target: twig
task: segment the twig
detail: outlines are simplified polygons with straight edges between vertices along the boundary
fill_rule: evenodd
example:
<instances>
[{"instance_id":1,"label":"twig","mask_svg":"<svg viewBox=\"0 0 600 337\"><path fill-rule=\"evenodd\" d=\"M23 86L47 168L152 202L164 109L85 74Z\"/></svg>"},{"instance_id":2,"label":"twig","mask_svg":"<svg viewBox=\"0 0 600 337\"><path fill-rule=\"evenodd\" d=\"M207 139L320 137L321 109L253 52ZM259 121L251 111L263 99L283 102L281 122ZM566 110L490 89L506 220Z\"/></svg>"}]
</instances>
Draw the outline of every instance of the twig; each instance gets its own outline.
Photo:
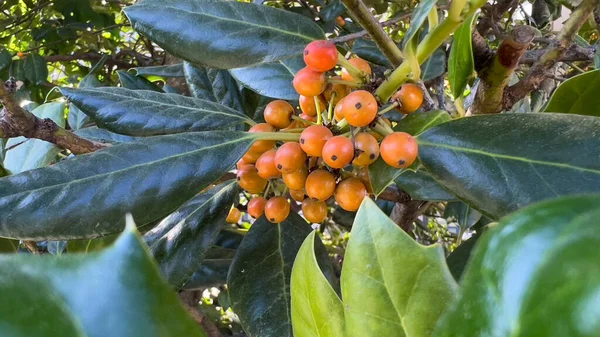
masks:
<instances>
[{"instance_id":1,"label":"twig","mask_svg":"<svg viewBox=\"0 0 600 337\"><path fill-rule=\"evenodd\" d=\"M590 61L594 58L596 51L596 47L589 47L585 48L580 46L576 44L572 44L564 53L564 54L557 59L558 62L567 62L586 61ZM519 62L522 64L527 64L531 65L538 61L547 51L546 48L541 50L533 50L526 52Z\"/></svg>"},{"instance_id":2,"label":"twig","mask_svg":"<svg viewBox=\"0 0 600 337\"><path fill-rule=\"evenodd\" d=\"M50 119L41 119L19 106L14 98L13 93L14 82L10 80L4 85L0 84L0 102L5 106L0 113L0 138L12 138L20 136L44 140L57 145L62 148L70 150L73 154L82 154L92 152L107 147L108 145L88 140L62 128Z\"/></svg>"},{"instance_id":3,"label":"twig","mask_svg":"<svg viewBox=\"0 0 600 337\"><path fill-rule=\"evenodd\" d=\"M223 337L220 331L212 321L202 312L198 308L199 298L197 295L200 293L196 291L184 291L178 294L182 303L187 310L190 315L203 329L206 333L208 337Z\"/></svg>"},{"instance_id":4,"label":"twig","mask_svg":"<svg viewBox=\"0 0 600 337\"><path fill-rule=\"evenodd\" d=\"M427 210L427 209L432 203L428 201L415 200L405 203L397 203L392 210L390 217L395 223L407 233L411 231L411 227L416 218L420 215Z\"/></svg>"},{"instance_id":5,"label":"twig","mask_svg":"<svg viewBox=\"0 0 600 337\"><path fill-rule=\"evenodd\" d=\"M540 58L532 67L526 77L514 85L505 90L503 100L503 107L505 110L509 109L516 103L522 99L532 91L537 88L546 77L548 71L565 53L573 41L577 33L597 6L600 0L583 0L581 4L572 12L570 17L564 24L563 28L557 36L557 43L550 46Z\"/></svg>"},{"instance_id":6,"label":"twig","mask_svg":"<svg viewBox=\"0 0 600 337\"><path fill-rule=\"evenodd\" d=\"M487 5L482 8L482 12L485 14L479 21L477 25L477 29L482 36L485 36L489 30L495 28L497 22L501 20L505 13L506 13L513 7L519 5L519 0L498 0L492 5Z\"/></svg>"},{"instance_id":7,"label":"twig","mask_svg":"<svg viewBox=\"0 0 600 337\"><path fill-rule=\"evenodd\" d=\"M396 44L383 29L377 20L374 18L369 9L361 0L341 0L349 12L353 13L359 23L368 33L372 38L378 47L395 68L402 63L403 56L402 53Z\"/></svg>"}]
</instances>

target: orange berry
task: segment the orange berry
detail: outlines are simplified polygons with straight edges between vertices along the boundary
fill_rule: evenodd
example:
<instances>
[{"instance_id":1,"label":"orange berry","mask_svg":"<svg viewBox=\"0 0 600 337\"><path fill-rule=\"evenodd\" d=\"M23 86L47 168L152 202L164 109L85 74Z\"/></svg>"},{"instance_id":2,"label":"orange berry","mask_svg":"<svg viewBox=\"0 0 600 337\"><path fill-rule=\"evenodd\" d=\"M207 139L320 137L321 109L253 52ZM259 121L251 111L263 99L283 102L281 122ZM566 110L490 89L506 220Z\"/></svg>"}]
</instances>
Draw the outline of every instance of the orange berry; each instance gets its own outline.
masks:
<instances>
[{"instance_id":1,"label":"orange berry","mask_svg":"<svg viewBox=\"0 0 600 337\"><path fill-rule=\"evenodd\" d=\"M338 53L334 43L326 40L316 40L307 45L304 50L304 59L306 66L316 71L325 72L334 68L337 63Z\"/></svg>"},{"instance_id":2,"label":"orange berry","mask_svg":"<svg viewBox=\"0 0 600 337\"><path fill-rule=\"evenodd\" d=\"M246 161L242 158L236 163L236 168L239 170L240 169L244 166L253 164Z\"/></svg>"},{"instance_id":3,"label":"orange berry","mask_svg":"<svg viewBox=\"0 0 600 337\"><path fill-rule=\"evenodd\" d=\"M325 163L331 167L334 168L340 169L351 163L354 157L354 146L351 140L342 136L334 136L327 141L323 147L322 152L322 156Z\"/></svg>"},{"instance_id":4,"label":"orange berry","mask_svg":"<svg viewBox=\"0 0 600 337\"><path fill-rule=\"evenodd\" d=\"M350 125L357 127L363 127L368 125L376 118L378 111L378 105L376 100L372 94L364 90L358 90L351 93L343 100L343 104L341 108L343 111L344 117Z\"/></svg>"},{"instance_id":5,"label":"orange berry","mask_svg":"<svg viewBox=\"0 0 600 337\"><path fill-rule=\"evenodd\" d=\"M312 121L310 122L315 122L317 121L317 117L315 116L310 116L304 113L303 113L299 115L299 117L305 120Z\"/></svg>"},{"instance_id":6,"label":"orange berry","mask_svg":"<svg viewBox=\"0 0 600 337\"><path fill-rule=\"evenodd\" d=\"M421 89L418 85L411 83L406 83L392 96L392 100L400 103L399 109L401 113L407 114L411 113L419 109L422 104L423 100L423 93Z\"/></svg>"},{"instance_id":7,"label":"orange berry","mask_svg":"<svg viewBox=\"0 0 600 337\"><path fill-rule=\"evenodd\" d=\"M266 198L262 197L254 197L248 202L247 207L247 211L250 216L256 219L260 218L264 213L265 209L265 206L267 202Z\"/></svg>"},{"instance_id":8,"label":"orange berry","mask_svg":"<svg viewBox=\"0 0 600 337\"><path fill-rule=\"evenodd\" d=\"M285 173L281 176L283 176L283 180L286 186L291 190L300 190L304 189L305 184L308 174L308 169L304 166L302 168L294 172L290 173Z\"/></svg>"},{"instance_id":9,"label":"orange berry","mask_svg":"<svg viewBox=\"0 0 600 337\"><path fill-rule=\"evenodd\" d=\"M315 200L322 201L326 200L332 196L335 190L336 184L336 180L334 176L328 170L319 169L310 173L307 178L305 186L305 190L307 195L311 198Z\"/></svg>"},{"instance_id":10,"label":"orange berry","mask_svg":"<svg viewBox=\"0 0 600 337\"><path fill-rule=\"evenodd\" d=\"M336 188L334 197L336 201L342 209L353 212L358 210L364 198L367 197L368 193L363 183L359 179L355 178L349 178L339 183Z\"/></svg>"},{"instance_id":11,"label":"orange berry","mask_svg":"<svg viewBox=\"0 0 600 337\"><path fill-rule=\"evenodd\" d=\"M340 100L340 102L339 100L334 109L334 113L335 119L338 121L342 121L340 120L344 119L344 112L343 107L344 109L344 102L343 104L344 99Z\"/></svg>"},{"instance_id":12,"label":"orange berry","mask_svg":"<svg viewBox=\"0 0 600 337\"><path fill-rule=\"evenodd\" d=\"M323 95L327 102L332 102L333 105L335 105L342 99L347 96L351 92L351 88L343 84L333 83L329 83L325 89ZM338 76L336 76L331 79L342 79ZM335 93L335 97L331 100L333 93Z\"/></svg>"},{"instance_id":13,"label":"orange berry","mask_svg":"<svg viewBox=\"0 0 600 337\"><path fill-rule=\"evenodd\" d=\"M291 173L295 171L300 170L305 165L306 155L302 150L300 144L295 142L291 142L287 143L284 143L277 151L274 158L277 169L283 173Z\"/></svg>"},{"instance_id":14,"label":"orange berry","mask_svg":"<svg viewBox=\"0 0 600 337\"><path fill-rule=\"evenodd\" d=\"M249 151L261 154L274 147L277 141L267 140L258 140L254 142ZM260 123L251 127L247 132L276 132L273 126L267 123Z\"/></svg>"},{"instance_id":15,"label":"orange berry","mask_svg":"<svg viewBox=\"0 0 600 337\"><path fill-rule=\"evenodd\" d=\"M274 158L277 151L275 149L271 149L262 154L257 161L255 165L256 169L257 169L258 175L264 179L273 179L277 178L281 176L281 172L277 169L274 162Z\"/></svg>"},{"instance_id":16,"label":"orange berry","mask_svg":"<svg viewBox=\"0 0 600 337\"><path fill-rule=\"evenodd\" d=\"M381 143L380 148L380 153L383 160L390 166L397 168L406 168L412 165L418 156L418 145L415 139L407 133L403 132L395 132L386 136Z\"/></svg>"},{"instance_id":17,"label":"orange berry","mask_svg":"<svg viewBox=\"0 0 600 337\"><path fill-rule=\"evenodd\" d=\"M281 196L277 196L269 199L266 204L264 213L268 220L272 223L280 223L286 220L289 215L290 211L290 204L286 197Z\"/></svg>"},{"instance_id":18,"label":"orange berry","mask_svg":"<svg viewBox=\"0 0 600 337\"><path fill-rule=\"evenodd\" d=\"M326 219L328 212L327 206L325 202L321 201L315 201L311 199L305 199L302 203L302 209L305 219L312 223L321 223Z\"/></svg>"},{"instance_id":19,"label":"orange berry","mask_svg":"<svg viewBox=\"0 0 600 337\"><path fill-rule=\"evenodd\" d=\"M326 127L321 125L313 125L308 127L301 133L299 142L301 147L304 152L310 156L314 156L319 157L322 155L322 151L323 147L328 140L333 137L333 133Z\"/></svg>"},{"instance_id":20,"label":"orange berry","mask_svg":"<svg viewBox=\"0 0 600 337\"><path fill-rule=\"evenodd\" d=\"M226 222L231 224L235 224L239 222L241 218L241 211L234 207L232 207L226 219Z\"/></svg>"},{"instance_id":21,"label":"orange berry","mask_svg":"<svg viewBox=\"0 0 600 337\"><path fill-rule=\"evenodd\" d=\"M340 16L339 15L336 19L336 23L340 26L343 27L346 23L346 21Z\"/></svg>"},{"instance_id":22,"label":"orange berry","mask_svg":"<svg viewBox=\"0 0 600 337\"><path fill-rule=\"evenodd\" d=\"M320 95L324 91L326 84L325 73L316 71L310 68L306 67L297 72L293 80L293 85L296 91L301 95L307 96L311 97Z\"/></svg>"},{"instance_id":23,"label":"orange berry","mask_svg":"<svg viewBox=\"0 0 600 337\"><path fill-rule=\"evenodd\" d=\"M349 60L349 64L350 63L356 67L371 76L372 72L372 71L370 66L368 62L360 58L353 58ZM341 76L342 80L356 82L359 80L353 78L343 67L342 69Z\"/></svg>"},{"instance_id":24,"label":"orange berry","mask_svg":"<svg viewBox=\"0 0 600 337\"><path fill-rule=\"evenodd\" d=\"M248 192L253 194L257 194L263 192L267 184L267 180L266 180L259 176L256 167L253 165L247 165L239 169L237 173L237 180L240 187Z\"/></svg>"},{"instance_id":25,"label":"orange berry","mask_svg":"<svg viewBox=\"0 0 600 337\"><path fill-rule=\"evenodd\" d=\"M371 134L364 132L360 132L355 137L355 150L357 155L353 161L353 164L359 166L366 166L372 164L379 156L379 145L375 137Z\"/></svg>"},{"instance_id":26,"label":"orange berry","mask_svg":"<svg viewBox=\"0 0 600 337\"><path fill-rule=\"evenodd\" d=\"M265 107L264 114L265 121L269 124L275 128L282 129L287 127L291 124L292 120L292 116L294 113L294 107L287 102L283 100L276 100L271 102Z\"/></svg>"},{"instance_id":27,"label":"orange berry","mask_svg":"<svg viewBox=\"0 0 600 337\"><path fill-rule=\"evenodd\" d=\"M308 116L317 116L317 111L315 102L314 97L310 97L301 95L299 97L299 103L301 111ZM320 95L317 99L319 103L319 111L324 111L327 105L324 100Z\"/></svg>"},{"instance_id":28,"label":"orange berry","mask_svg":"<svg viewBox=\"0 0 600 337\"><path fill-rule=\"evenodd\" d=\"M298 202L302 202L305 198L305 193L304 189L300 190L292 190L290 189L289 191L291 198Z\"/></svg>"},{"instance_id":29,"label":"orange berry","mask_svg":"<svg viewBox=\"0 0 600 337\"><path fill-rule=\"evenodd\" d=\"M262 153L263 152L259 152L249 151L245 153L241 160L248 164L252 164L256 163L256 162Z\"/></svg>"},{"instance_id":30,"label":"orange berry","mask_svg":"<svg viewBox=\"0 0 600 337\"><path fill-rule=\"evenodd\" d=\"M17 57L21 59L25 57L26 55L24 52L20 51L18 52L17 53Z\"/></svg>"}]
</instances>

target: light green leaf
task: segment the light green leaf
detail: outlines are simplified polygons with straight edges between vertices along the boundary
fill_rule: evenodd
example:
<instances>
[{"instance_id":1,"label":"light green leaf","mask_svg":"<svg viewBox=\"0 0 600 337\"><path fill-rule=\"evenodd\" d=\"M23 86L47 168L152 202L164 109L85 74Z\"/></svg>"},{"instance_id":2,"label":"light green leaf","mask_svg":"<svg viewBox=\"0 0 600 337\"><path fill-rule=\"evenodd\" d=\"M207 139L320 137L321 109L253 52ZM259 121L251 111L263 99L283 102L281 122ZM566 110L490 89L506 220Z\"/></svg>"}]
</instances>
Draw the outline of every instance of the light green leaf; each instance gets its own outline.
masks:
<instances>
[{"instance_id":1,"label":"light green leaf","mask_svg":"<svg viewBox=\"0 0 600 337\"><path fill-rule=\"evenodd\" d=\"M600 117L600 85L600 70L595 70L575 76L560 84L553 94L545 110L546 112L567 113L585 115Z\"/></svg>"},{"instance_id":2,"label":"light green leaf","mask_svg":"<svg viewBox=\"0 0 600 337\"><path fill-rule=\"evenodd\" d=\"M424 246L417 243L384 214L371 199L365 198L356 216L346 251L341 279L342 297L344 302L347 333L348 337L417 336L429 337L439 317L454 298L457 286L445 263L444 253L440 245Z\"/></svg>"},{"instance_id":3,"label":"light green leaf","mask_svg":"<svg viewBox=\"0 0 600 337\"><path fill-rule=\"evenodd\" d=\"M321 270L315 254L315 243L318 239L313 231L304 241L294 262L291 279L291 314L294 337L311 337L316 336L345 337L344 307L340 299Z\"/></svg>"},{"instance_id":4,"label":"light green leaf","mask_svg":"<svg viewBox=\"0 0 600 337\"><path fill-rule=\"evenodd\" d=\"M474 63L472 47L472 27L475 16L474 15L465 20L463 24L456 30L453 41L448 60L448 78L453 95L456 99L462 97L464 91L474 71Z\"/></svg>"},{"instance_id":5,"label":"light green leaf","mask_svg":"<svg viewBox=\"0 0 600 337\"><path fill-rule=\"evenodd\" d=\"M422 25L425 23L430 12L437 2L437 0L422 0L418 7L412 11L412 14L409 28L406 32L403 39L402 49L406 48L408 42L412 40L417 34Z\"/></svg>"},{"instance_id":6,"label":"light green leaf","mask_svg":"<svg viewBox=\"0 0 600 337\"><path fill-rule=\"evenodd\" d=\"M38 168L47 166L56 161L56 155L60 152L60 148L51 143L36 139L28 139L24 137L11 138L7 142L7 148L11 148L6 153L3 166L13 174L19 173ZM42 119L49 118L63 128L65 125L64 113L65 103L63 102L45 103L32 111L34 115Z\"/></svg>"}]
</instances>

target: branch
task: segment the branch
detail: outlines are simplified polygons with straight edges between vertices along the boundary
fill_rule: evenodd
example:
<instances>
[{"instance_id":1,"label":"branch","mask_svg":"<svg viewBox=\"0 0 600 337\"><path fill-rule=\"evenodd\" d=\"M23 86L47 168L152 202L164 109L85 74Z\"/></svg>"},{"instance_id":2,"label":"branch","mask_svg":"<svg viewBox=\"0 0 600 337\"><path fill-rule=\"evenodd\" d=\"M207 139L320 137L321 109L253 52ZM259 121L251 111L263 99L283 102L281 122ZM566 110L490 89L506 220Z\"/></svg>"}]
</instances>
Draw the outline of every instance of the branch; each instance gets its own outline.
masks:
<instances>
[{"instance_id":1,"label":"branch","mask_svg":"<svg viewBox=\"0 0 600 337\"><path fill-rule=\"evenodd\" d=\"M123 60L123 56L130 56L134 58L142 65L146 65L154 63L154 60L146 56L130 50L122 50L111 57L106 63L110 66L116 66L120 69L128 69L136 66L130 62ZM86 52L84 53L76 53L69 55L53 55L45 57L47 62L68 62L78 60L98 62L104 55L96 52Z\"/></svg>"},{"instance_id":2,"label":"branch","mask_svg":"<svg viewBox=\"0 0 600 337\"><path fill-rule=\"evenodd\" d=\"M585 61L589 61L593 59L596 52L596 47L591 47L585 48L580 46L575 43L568 48L562 56L557 59L558 62L568 62ZM519 62L522 64L526 64L531 65L540 60L543 55L547 51L544 49L542 50L534 50L526 52Z\"/></svg>"},{"instance_id":3,"label":"branch","mask_svg":"<svg viewBox=\"0 0 600 337\"><path fill-rule=\"evenodd\" d=\"M50 119L41 119L19 106L14 98L13 93L15 82L8 80L5 85L0 85L0 102L5 106L0 113L0 138L11 138L21 136L39 139L55 144L60 147L69 150L75 154L80 154L89 153L107 147L108 145L88 140L62 128Z\"/></svg>"},{"instance_id":4,"label":"branch","mask_svg":"<svg viewBox=\"0 0 600 337\"><path fill-rule=\"evenodd\" d=\"M215 324L198 308L198 304L200 300L199 295L200 293L196 291L184 291L179 293L179 295L181 302L187 310L190 315L194 320L198 324L203 328L206 333L208 337L223 337L221 333Z\"/></svg>"},{"instance_id":5,"label":"branch","mask_svg":"<svg viewBox=\"0 0 600 337\"><path fill-rule=\"evenodd\" d=\"M411 198L409 194L404 191L400 190L395 184L393 184L389 186L376 198L380 199L400 203L405 203L411 201Z\"/></svg>"},{"instance_id":6,"label":"branch","mask_svg":"<svg viewBox=\"0 0 600 337\"><path fill-rule=\"evenodd\" d=\"M489 30L494 27L511 8L516 6L519 4L519 0L497 0L494 5L487 4L482 8L482 12L486 14L479 20L479 22L477 25L477 29L482 36L485 36Z\"/></svg>"},{"instance_id":7,"label":"branch","mask_svg":"<svg viewBox=\"0 0 600 337\"><path fill-rule=\"evenodd\" d=\"M532 91L537 88L546 77L548 71L566 52L570 46L578 32L598 4L600 0L583 0L581 4L572 12L570 17L564 24L563 28L557 37L557 42L549 46L537 62L532 67L526 77L514 85L505 90L503 100L503 109L510 109L514 104L522 99Z\"/></svg>"},{"instance_id":8,"label":"branch","mask_svg":"<svg viewBox=\"0 0 600 337\"><path fill-rule=\"evenodd\" d=\"M363 37L370 33L365 30L345 35L334 38L330 40L334 43L342 43L346 42ZM385 27L395 25L401 21L411 17L412 11L407 13L403 13L387 21L383 22L379 24L381 27Z\"/></svg>"},{"instance_id":9,"label":"branch","mask_svg":"<svg viewBox=\"0 0 600 337\"><path fill-rule=\"evenodd\" d=\"M353 13L359 23L368 33L372 38L378 47L395 68L402 63L403 56L401 52L394 41L390 38L380 25L378 21L374 18L369 9L361 0L341 0L349 12Z\"/></svg>"},{"instance_id":10,"label":"branch","mask_svg":"<svg viewBox=\"0 0 600 337\"><path fill-rule=\"evenodd\" d=\"M521 57L525 52L535 37L535 29L530 26L518 26L514 28L511 36L503 41L498 49L490 65L479 72L480 82L471 111L474 114L481 114L498 113L503 110L503 97L504 91L509 82L511 76L518 65Z\"/></svg>"},{"instance_id":11,"label":"branch","mask_svg":"<svg viewBox=\"0 0 600 337\"><path fill-rule=\"evenodd\" d=\"M411 226L418 216L425 212L432 203L427 201L414 200L406 203L397 203L392 210L390 217L396 224L406 232L409 233L411 229Z\"/></svg>"}]
</instances>

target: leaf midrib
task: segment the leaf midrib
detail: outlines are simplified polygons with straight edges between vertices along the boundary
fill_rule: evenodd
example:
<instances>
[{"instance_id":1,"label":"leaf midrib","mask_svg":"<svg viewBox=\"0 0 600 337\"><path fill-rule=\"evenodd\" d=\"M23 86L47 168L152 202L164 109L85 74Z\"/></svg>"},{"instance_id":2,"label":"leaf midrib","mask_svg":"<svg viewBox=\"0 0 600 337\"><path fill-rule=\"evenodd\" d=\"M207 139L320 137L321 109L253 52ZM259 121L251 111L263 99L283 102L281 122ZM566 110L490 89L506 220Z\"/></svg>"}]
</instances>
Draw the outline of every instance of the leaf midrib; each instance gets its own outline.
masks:
<instances>
[{"instance_id":1,"label":"leaf midrib","mask_svg":"<svg viewBox=\"0 0 600 337\"><path fill-rule=\"evenodd\" d=\"M15 197L24 194L32 193L34 191L43 191L47 189L51 189L57 187L59 187L77 182L81 183L81 182L109 175L118 174L116 173L124 172L140 167L154 164L166 161L168 161L181 157L194 154L217 147L223 146L241 141L246 139L250 139L255 138L251 135L247 135L232 141L230 141L213 145L192 151L185 152L175 155L164 157L161 159L130 166L117 170L85 177L80 179L76 179L61 183L25 191L19 193L3 195L4 196L0 195L0 199L8 197Z\"/></svg>"},{"instance_id":2,"label":"leaf midrib","mask_svg":"<svg viewBox=\"0 0 600 337\"><path fill-rule=\"evenodd\" d=\"M490 157L523 162L531 164L537 164L543 166L549 166L553 167L569 169L596 174L600 174L600 170L596 170L583 167L575 166L569 164L561 163L549 162L537 160L527 159L527 158L501 154L488 152L483 151L474 149L455 146L436 143L425 141L418 139L419 146L427 146L448 149L453 151L471 153Z\"/></svg>"}]
</instances>

